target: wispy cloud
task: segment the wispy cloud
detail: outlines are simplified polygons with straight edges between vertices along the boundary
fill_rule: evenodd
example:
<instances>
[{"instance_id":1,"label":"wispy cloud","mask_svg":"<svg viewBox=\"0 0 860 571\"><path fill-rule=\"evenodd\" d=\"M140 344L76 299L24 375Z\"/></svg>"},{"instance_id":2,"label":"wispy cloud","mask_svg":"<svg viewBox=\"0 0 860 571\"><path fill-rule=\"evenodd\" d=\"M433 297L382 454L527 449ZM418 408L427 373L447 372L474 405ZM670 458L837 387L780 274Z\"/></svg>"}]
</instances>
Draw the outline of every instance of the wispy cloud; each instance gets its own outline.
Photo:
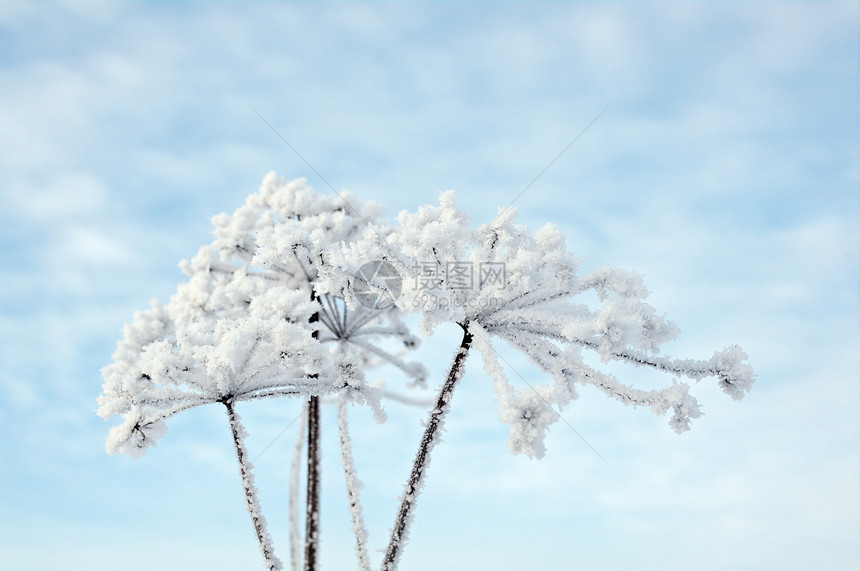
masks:
<instances>
[{"instance_id":1,"label":"wispy cloud","mask_svg":"<svg viewBox=\"0 0 860 571\"><path fill-rule=\"evenodd\" d=\"M386 204L390 214L434 200L438 191L453 187L476 222L490 221L602 108L608 112L516 202L519 218L535 228L549 220L565 228L569 246L589 268L610 264L643 271L655 305L677 321L685 333L675 346L679 353L706 353L717 343L743 342L761 376L748 401L727 404L701 388L707 414L690 434L678 439L652 419L582 395L570 419L611 461L607 469L564 430L550 436L564 452L537 463L507 456L480 371L470 372L463 387L464 417L453 418L429 486L462 497L456 516L511 547L523 537L551 546L539 555L547 569L572 561L622 569L637 549L666 568L688 568L692 557L707 557L701 568L721 568L722 563L805 568L826 550L836 568L857 565L858 317L860 141L858 7L852 4L730 5L410 5L52 4L0 3L0 199L0 284L0 346L3 425L27 437L3 440L5 466L0 474L20 488L4 525L16 518L56 529L47 551L78 554L81 567L98 568L104 536L122 544L111 517L136 518L173 510L176 493L153 493L146 507L107 507L95 482L115 481L136 489L163 472L180 491L202 485L195 466L213 466L227 452L206 440L185 472L172 467L205 432L205 413L176 428L175 446L134 465L110 459L80 466L61 437L68 430L80 447L99 447L106 426L92 413L101 366L108 361L120 326L153 295L166 300L182 277L175 265L208 239L208 216L235 208L271 168L288 177L307 176L321 193L328 190L252 113L257 108L333 185ZM386 527L406 464L373 448L368 460L357 459L378 513L367 513L372 532ZM391 425L378 428L356 418L358 444L386 435L393 451L410 453L419 428L408 412L391 411ZM234 525L223 516L202 519L183 518L207 530L152 557L192 560ZM428 489L428 526L416 532L414 554L427 553L435 537L452 541L464 562L485 556L431 522L448 516L430 506L439 499ZM71 499L52 520L53 506L37 502L39 487L54 487L88 505L90 531L75 535ZM20 550L0 539L0 557L22 567L37 565L33 549ZM269 409L248 420L264 428L259 443L284 427ZM170 537L171 524L153 519L135 532ZM432 362L449 358L443 339L425 347ZM284 474L259 481L280 502ZM499 569L526 556L513 547L499 551ZM274 446L264 458L273 465L285 455ZM529 381L535 373L526 363L512 362ZM517 510L496 505L501 492ZM213 494L235 484L211 482ZM338 545L334 522L327 544ZM61 537L79 541L72 553Z\"/></svg>"}]
</instances>

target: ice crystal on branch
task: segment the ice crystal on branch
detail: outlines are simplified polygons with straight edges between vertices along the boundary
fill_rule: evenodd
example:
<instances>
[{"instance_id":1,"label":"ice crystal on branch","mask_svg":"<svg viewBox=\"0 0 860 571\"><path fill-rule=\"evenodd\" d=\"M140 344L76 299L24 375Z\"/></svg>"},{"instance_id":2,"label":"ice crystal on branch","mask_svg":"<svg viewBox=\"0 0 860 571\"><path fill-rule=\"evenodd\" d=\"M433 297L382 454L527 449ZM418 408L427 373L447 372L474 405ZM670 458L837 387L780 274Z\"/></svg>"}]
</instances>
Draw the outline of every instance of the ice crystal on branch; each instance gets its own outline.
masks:
<instances>
[{"instance_id":1,"label":"ice crystal on branch","mask_svg":"<svg viewBox=\"0 0 860 571\"><path fill-rule=\"evenodd\" d=\"M430 412L383 561L382 570L395 570L414 515L414 508L425 479L427 465L470 350L473 346L481 355L486 373L493 379L500 420L510 426L509 451L540 458L546 453L544 441L549 427L561 418L562 407L577 397L577 387L591 385L624 404L647 407L660 416L671 410L670 425L678 434L689 429L691 420L700 417L699 407L687 384L674 380L664 389L636 390L586 363L584 351L594 352L602 362L619 361L695 380L716 376L723 390L737 400L751 388L754 378L745 353L736 346L717 352L708 360L672 359L658 355L662 344L676 337L679 329L646 302L647 292L638 274L607 268L580 275L577 260L566 250L564 237L557 227L548 224L533 234L525 226L515 223L513 209L501 209L492 222L474 228L466 214L457 208L453 190L440 195L440 205L421 206L416 212L400 212L396 227L368 227L362 238L343 245L328 255L323 282L334 291L344 291L347 304L356 304L351 278L370 259L394 266L403 280L397 307L419 314L422 333L430 335L440 323L456 323L465 332L435 406ZM517 389L506 377L494 339L521 352L552 381L546 384ZM595 293L599 304L589 306L587 292Z\"/></svg>"},{"instance_id":2,"label":"ice crystal on branch","mask_svg":"<svg viewBox=\"0 0 860 571\"><path fill-rule=\"evenodd\" d=\"M405 349L414 349L420 341L399 321L398 310L376 311L360 306L348 310L343 301L343 292L319 286L320 271L327 264L326 255L334 247L351 242L366 232L369 225L383 225L377 218L383 207L375 203L364 203L346 191L339 196L316 195L303 179L287 182L271 173L264 178L259 192L253 194L231 215L223 214L213 217L215 241L202 248L195 258L180 265L190 280L181 286L174 300L179 321L204 319L208 316L243 314L254 298L258 304L266 303L272 311L279 311L286 320L291 317L277 307L280 297L275 288L304 291L323 327L319 335L320 341L333 341L353 346L361 367L372 365L374 358L392 364L420 384L426 379L426 369L419 363L406 363L397 355L382 348L378 340L393 340Z\"/></svg>"},{"instance_id":3,"label":"ice crystal on branch","mask_svg":"<svg viewBox=\"0 0 860 571\"><path fill-rule=\"evenodd\" d=\"M658 415L673 410L669 425L678 433L689 429L690 421L700 416L699 407L687 384L675 382L662 390L638 390L587 364L582 351L593 351L603 362L620 361L695 380L716 376L723 390L737 400L750 389L754 378L745 353L736 346L717 352L708 360L671 359L658 355L662 344L676 337L679 329L645 301L648 293L638 274L607 268L579 275L577 260L566 250L563 234L550 224L532 234L525 226L515 223L513 209L503 209L491 223L473 227L466 214L457 208L453 191L442 193L439 206L423 206L416 212L400 212L397 225L383 234L377 231L345 246L338 259L344 268L340 276L348 276L363 259L378 258L393 264L403 275L403 292L398 301L399 308L420 314L423 332L430 334L440 322L458 323L472 333L488 374L494 381L501 421L511 425L511 450L540 458L544 453L543 440L548 427L560 417L555 411L577 397L576 387L589 384L625 404L648 407ZM499 363L493 338L519 351L553 380L551 384L523 389L513 387ZM582 294L592 291L600 302L591 308ZM502 280L487 270L495 268L504 273Z\"/></svg>"},{"instance_id":4,"label":"ice crystal on branch","mask_svg":"<svg viewBox=\"0 0 860 571\"><path fill-rule=\"evenodd\" d=\"M421 334L431 335L441 323L456 323L464 334L430 409L381 566L384 571L397 569L432 455L473 347L493 385L500 420L509 427L509 451L538 458L546 455L545 436L583 385L591 386L623 404L646 407L658 415L668 415L670 428L682 434L701 413L687 381L713 377L725 393L738 400L750 390L755 377L744 352L736 345L716 352L709 359L677 359L661 355L662 345L678 336L678 328L646 302L648 291L637 273L608 268L582 273L558 228L549 224L533 233L515 221L513 209L501 209L492 222L475 227L457 206L454 191L442 192L439 204L399 213L394 225L378 219L381 207L348 194L317 196L303 180L287 182L271 174L234 214L213 216L214 240L181 266L188 277L166 306L157 302L134 316L103 374L105 381L97 412L105 418L123 417L107 436L107 450L138 457L166 433L166 420L185 409L212 403L225 405L249 513L268 569L280 569L259 503L236 403L266 398L295 397L304 400L303 424L308 432L298 437L291 477L291 565L315 569L319 529L320 396L337 395L338 431L359 568L369 568L368 544L348 428L347 403L371 407L378 422L384 420L381 397L414 404L419 401L366 384L365 369L386 363L406 374L413 385L426 383L427 371L422 363L404 361L403 354L418 347L418 339L400 317L406 312L418 315ZM599 366L617 361L670 375L663 388L643 390L625 384ZM522 386L509 380L504 356L511 349L521 352L545 377L543 384ZM298 459L307 450L307 489L304 563L298 550Z\"/></svg>"},{"instance_id":5,"label":"ice crystal on branch","mask_svg":"<svg viewBox=\"0 0 860 571\"><path fill-rule=\"evenodd\" d=\"M291 297L296 303L291 308L292 322L278 317L262 317L256 310L235 318L221 317L177 324L169 318L169 309L155 303L151 310L137 314L134 323L126 327L126 335L114 355L115 362L103 369L105 382L103 395L99 397L99 413L105 418L122 414L124 422L111 430L107 444L108 452L122 452L133 457L139 456L166 431L163 421L185 409L210 403L244 401L277 396L311 396L331 393L346 386L363 387L361 372L354 367L348 355L330 351L311 336L309 305L295 292L282 292L281 303L286 308Z\"/></svg>"},{"instance_id":6,"label":"ice crystal on branch","mask_svg":"<svg viewBox=\"0 0 860 571\"><path fill-rule=\"evenodd\" d=\"M366 384L363 369L374 360L385 360L406 373L415 382L423 382L427 372L420 363L408 363L378 345L377 339L392 339L408 350L417 346L418 341L399 320L397 308L377 312L366 308L348 311L339 292L318 293L315 283L327 249L356 238L381 209L378 205L363 203L349 195L338 198L317 196L302 179L287 183L271 174L265 178L259 192L253 194L232 215L222 214L212 218L215 239L180 267L189 276L166 306L154 301L151 309L135 314L113 356L114 362L103 369L104 385L97 412L103 417L122 416L122 422L111 429L105 446L110 453L121 452L136 459L167 432L166 420L186 409L211 403L223 404L227 410L249 511L267 564L272 570L281 566L274 554L256 495L252 469L243 443L245 432L234 405L241 401L287 396L310 400L336 392L341 401L370 406L378 422L385 420L380 401L383 392ZM350 486L356 481L350 471Z\"/></svg>"}]
</instances>

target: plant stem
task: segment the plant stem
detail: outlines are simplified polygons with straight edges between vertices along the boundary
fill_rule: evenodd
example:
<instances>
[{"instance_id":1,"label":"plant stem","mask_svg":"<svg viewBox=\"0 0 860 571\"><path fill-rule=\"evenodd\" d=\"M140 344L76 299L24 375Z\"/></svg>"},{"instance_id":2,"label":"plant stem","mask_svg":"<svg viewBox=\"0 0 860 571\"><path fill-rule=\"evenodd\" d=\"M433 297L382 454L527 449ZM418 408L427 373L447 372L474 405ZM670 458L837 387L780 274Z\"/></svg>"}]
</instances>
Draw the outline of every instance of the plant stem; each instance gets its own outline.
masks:
<instances>
[{"instance_id":1,"label":"plant stem","mask_svg":"<svg viewBox=\"0 0 860 571\"><path fill-rule=\"evenodd\" d=\"M445 382L440 390L435 406L431 411L418 450L409 479L406 485L387 550L381 567L382 571L394 571L397 567L402 548L407 538L408 531L414 516L414 509L418 494L422 488L430 453L438 440L438 434L443 424L445 417L450 409L450 399L454 389L464 372L464 364L472 342L472 336L468 329L468 322L463 325L464 335L455 355Z\"/></svg>"},{"instance_id":2,"label":"plant stem","mask_svg":"<svg viewBox=\"0 0 860 571\"><path fill-rule=\"evenodd\" d=\"M299 528L299 491L300 467L306 434L307 414L306 405L304 403L297 432L297 436L292 458L290 478L289 510L290 530L290 550L291 566L293 571L299 571L302 566L302 549Z\"/></svg>"},{"instance_id":3,"label":"plant stem","mask_svg":"<svg viewBox=\"0 0 860 571\"><path fill-rule=\"evenodd\" d=\"M254 484L253 465L247 458L248 454L244 444L246 432L237 413L235 411L231 400L222 401L226 407L238 462L248 511L250 515L257 539L260 545L267 568L271 571L279 571L283 568L281 561L276 557L271 539L267 529L267 524L262 512L257 495L257 490Z\"/></svg>"},{"instance_id":4,"label":"plant stem","mask_svg":"<svg viewBox=\"0 0 860 571\"><path fill-rule=\"evenodd\" d=\"M362 511L362 507L359 496L359 489L361 485L356 475L354 463L351 450L352 446L348 426L348 414L345 397L342 393L338 398L338 430L341 443L341 451L350 512L353 522L353 530L356 540L356 552L358 559L358 568L362 571L370 571L369 557L367 551L367 532Z\"/></svg>"},{"instance_id":5,"label":"plant stem","mask_svg":"<svg viewBox=\"0 0 860 571\"><path fill-rule=\"evenodd\" d=\"M319 486L320 482L319 463L319 397L313 396L309 398L307 410L308 414L308 454L307 477L306 525L305 548L305 571L315 571L316 565L319 535L319 507L320 491Z\"/></svg>"},{"instance_id":6,"label":"plant stem","mask_svg":"<svg viewBox=\"0 0 860 571\"><path fill-rule=\"evenodd\" d=\"M305 553L305 571L315 571L317 557L319 534L320 467L319 462L320 456L319 427L320 421L318 396L311 396L308 401L307 408L307 424L308 428L307 439L307 485L306 516ZM313 289L312 281L309 277L310 296L311 302L315 301L322 307L322 302ZM316 311L310 316L309 323L314 324L320 322L320 311ZM319 339L319 330L315 329L311 334L312 338Z\"/></svg>"}]
</instances>

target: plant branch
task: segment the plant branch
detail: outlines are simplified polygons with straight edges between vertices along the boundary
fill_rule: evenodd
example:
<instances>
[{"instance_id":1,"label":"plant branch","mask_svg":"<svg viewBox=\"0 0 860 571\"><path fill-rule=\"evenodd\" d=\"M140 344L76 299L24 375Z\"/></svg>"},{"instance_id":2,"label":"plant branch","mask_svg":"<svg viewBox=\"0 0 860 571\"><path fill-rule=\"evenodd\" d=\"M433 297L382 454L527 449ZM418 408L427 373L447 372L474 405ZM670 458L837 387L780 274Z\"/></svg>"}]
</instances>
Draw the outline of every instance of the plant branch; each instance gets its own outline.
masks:
<instances>
[{"instance_id":1,"label":"plant branch","mask_svg":"<svg viewBox=\"0 0 860 571\"><path fill-rule=\"evenodd\" d=\"M319 426L320 422L319 409L319 397L313 396L309 399L307 408L308 416L308 430L307 437L308 445L306 520L305 551L305 571L315 571L316 566L319 531L320 470L319 461Z\"/></svg>"},{"instance_id":2,"label":"plant branch","mask_svg":"<svg viewBox=\"0 0 860 571\"><path fill-rule=\"evenodd\" d=\"M359 494L361 483L357 478L352 455L352 447L348 424L348 413L345 396L341 394L338 398L337 406L338 410L338 428L341 445L342 461L349 503L349 508L353 523L353 530L356 540L356 552L360 571L370 571L370 563L367 548L368 533L365 524Z\"/></svg>"},{"instance_id":3,"label":"plant branch","mask_svg":"<svg viewBox=\"0 0 860 571\"><path fill-rule=\"evenodd\" d=\"M300 462L305 441L307 418L306 405L303 405L292 460L290 479L289 510L291 563L293 571L299 571L302 563L302 554L300 545L299 522L298 512L299 494Z\"/></svg>"},{"instance_id":4,"label":"plant branch","mask_svg":"<svg viewBox=\"0 0 860 571\"><path fill-rule=\"evenodd\" d=\"M271 571L281 571L282 563L275 555L272 541L267 529L267 524L262 512L257 495L257 490L254 483L253 466L250 461L244 443L246 432L237 413L235 411L231 400L222 401L226 408L232 434L248 510L267 568Z\"/></svg>"},{"instance_id":5,"label":"plant branch","mask_svg":"<svg viewBox=\"0 0 860 571\"><path fill-rule=\"evenodd\" d=\"M423 485L430 453L438 441L438 436L450 407L450 400L457 383L462 378L465 361L472 343L473 335L468 331L468 322L462 325L464 332L463 338L456 352L445 382L440 390L434 407L431 411L418 450L409 479L406 485L399 510L393 527L389 544L381 567L382 571L394 571L397 567L403 545L407 539L408 531L414 516L414 510L418 495Z\"/></svg>"}]
</instances>

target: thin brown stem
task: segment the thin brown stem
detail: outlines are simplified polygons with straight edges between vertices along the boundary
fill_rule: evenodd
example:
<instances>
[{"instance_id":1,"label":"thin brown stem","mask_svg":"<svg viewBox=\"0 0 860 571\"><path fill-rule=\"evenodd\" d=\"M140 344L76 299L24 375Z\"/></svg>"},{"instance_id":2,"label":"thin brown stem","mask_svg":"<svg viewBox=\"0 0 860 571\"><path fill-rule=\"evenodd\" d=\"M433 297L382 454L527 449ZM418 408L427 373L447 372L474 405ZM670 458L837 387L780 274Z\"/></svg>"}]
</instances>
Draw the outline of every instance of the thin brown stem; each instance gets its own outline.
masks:
<instances>
[{"instance_id":1,"label":"thin brown stem","mask_svg":"<svg viewBox=\"0 0 860 571\"><path fill-rule=\"evenodd\" d=\"M431 411L416 456L410 476L405 488L401 503L393 528L389 544L381 567L382 571L394 571L397 567L404 543L407 539L408 530L414 517L414 510L418 494L422 487L425 476L430 453L438 440L438 436L450 407L450 400L457 383L462 378L465 363L473 338L467 323L462 326L464 330L463 338L456 352L445 382L440 390L434 407Z\"/></svg>"},{"instance_id":2,"label":"thin brown stem","mask_svg":"<svg viewBox=\"0 0 860 571\"><path fill-rule=\"evenodd\" d=\"M307 438L308 446L306 521L305 552L305 571L315 571L317 558L319 535L320 468L319 463L319 397L313 395L308 402L308 434Z\"/></svg>"}]
</instances>

